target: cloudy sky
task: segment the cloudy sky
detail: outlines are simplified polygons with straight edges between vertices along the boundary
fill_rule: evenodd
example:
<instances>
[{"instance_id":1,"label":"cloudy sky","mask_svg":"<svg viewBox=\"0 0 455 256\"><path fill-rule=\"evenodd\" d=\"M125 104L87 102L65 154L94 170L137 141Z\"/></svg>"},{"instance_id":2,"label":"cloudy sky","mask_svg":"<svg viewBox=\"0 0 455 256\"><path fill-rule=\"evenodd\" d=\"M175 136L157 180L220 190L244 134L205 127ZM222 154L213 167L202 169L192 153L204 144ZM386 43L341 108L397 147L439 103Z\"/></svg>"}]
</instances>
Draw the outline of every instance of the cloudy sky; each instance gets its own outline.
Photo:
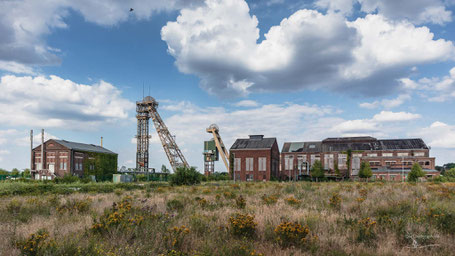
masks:
<instances>
[{"instance_id":1,"label":"cloudy sky","mask_svg":"<svg viewBox=\"0 0 455 256\"><path fill-rule=\"evenodd\" d=\"M257 134L278 138L280 146L287 141L307 141L336 136L370 135L379 138L423 138L431 148L431 155L436 157L437 165L455 160L455 0L326 0L304 1L280 0L47 0L0 0L0 168L26 168L29 164L29 132L32 128L37 135L42 127L46 129L46 138L57 138L97 145L103 135L105 147L119 153L119 166L134 167L136 145L134 137L136 131L135 102L148 93L159 101L159 111L190 164L202 170L203 162L202 154L203 140L211 139L204 129L212 123L217 123L225 143L229 148L236 138ZM154 129L150 151L151 167L159 168L163 164L169 165ZM221 162L216 164L217 171L225 171ZM40 141L36 135L35 146Z\"/></svg>"}]
</instances>

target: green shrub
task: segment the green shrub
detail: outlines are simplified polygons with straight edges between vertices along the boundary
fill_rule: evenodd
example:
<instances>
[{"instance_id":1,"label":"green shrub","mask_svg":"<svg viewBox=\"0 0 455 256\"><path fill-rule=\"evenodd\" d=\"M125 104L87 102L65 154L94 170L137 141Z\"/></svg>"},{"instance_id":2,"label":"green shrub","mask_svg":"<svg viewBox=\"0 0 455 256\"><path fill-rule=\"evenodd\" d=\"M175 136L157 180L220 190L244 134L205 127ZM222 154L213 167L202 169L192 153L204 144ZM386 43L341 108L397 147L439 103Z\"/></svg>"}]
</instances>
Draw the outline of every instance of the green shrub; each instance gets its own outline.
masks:
<instances>
[{"instance_id":1,"label":"green shrub","mask_svg":"<svg viewBox=\"0 0 455 256\"><path fill-rule=\"evenodd\" d=\"M408 181L413 182L417 182L420 177L424 177L425 176L425 172L423 171L421 167L418 163L414 163L414 164L411 169L410 173L408 175Z\"/></svg>"},{"instance_id":2,"label":"green shrub","mask_svg":"<svg viewBox=\"0 0 455 256\"><path fill-rule=\"evenodd\" d=\"M229 218L229 222L231 229L232 234L233 234L238 237L243 237L250 238L254 236L256 231L257 222L254 221L254 215L250 215L246 214L237 213L235 214Z\"/></svg>"},{"instance_id":3,"label":"green shrub","mask_svg":"<svg viewBox=\"0 0 455 256\"><path fill-rule=\"evenodd\" d=\"M244 209L246 205L246 201L240 194L240 196L236 198L236 204L237 208L242 209Z\"/></svg>"},{"instance_id":4,"label":"green shrub","mask_svg":"<svg viewBox=\"0 0 455 256\"><path fill-rule=\"evenodd\" d=\"M184 209L184 205L181 200L176 199L172 199L166 203L167 209L170 211L180 211Z\"/></svg>"},{"instance_id":5,"label":"green shrub","mask_svg":"<svg viewBox=\"0 0 455 256\"><path fill-rule=\"evenodd\" d=\"M194 167L189 168L185 167L179 167L174 174L170 175L169 179L169 183L172 185L190 185L199 184L201 181L203 175L198 172Z\"/></svg>"},{"instance_id":6,"label":"green shrub","mask_svg":"<svg viewBox=\"0 0 455 256\"><path fill-rule=\"evenodd\" d=\"M302 245L306 243L308 238L309 230L308 226L302 226L301 224L288 222L285 221L276 227L274 231L276 236L276 240L282 247L297 246Z\"/></svg>"},{"instance_id":7,"label":"green shrub","mask_svg":"<svg viewBox=\"0 0 455 256\"><path fill-rule=\"evenodd\" d=\"M80 181L79 177L68 174L66 174L62 177L56 177L53 181L55 182L53 183L60 184L60 183L67 184L74 183Z\"/></svg>"}]
</instances>

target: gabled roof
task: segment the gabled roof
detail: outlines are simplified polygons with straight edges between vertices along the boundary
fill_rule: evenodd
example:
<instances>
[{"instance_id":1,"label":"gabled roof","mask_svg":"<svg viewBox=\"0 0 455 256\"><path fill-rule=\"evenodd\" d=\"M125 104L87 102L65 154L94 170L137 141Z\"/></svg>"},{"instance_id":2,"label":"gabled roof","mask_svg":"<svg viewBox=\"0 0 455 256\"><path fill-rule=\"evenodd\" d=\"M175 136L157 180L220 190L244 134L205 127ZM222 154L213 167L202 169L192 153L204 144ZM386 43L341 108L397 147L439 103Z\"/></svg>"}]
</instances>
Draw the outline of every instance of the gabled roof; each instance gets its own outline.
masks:
<instances>
[{"instance_id":1,"label":"gabled roof","mask_svg":"<svg viewBox=\"0 0 455 256\"><path fill-rule=\"evenodd\" d=\"M54 140L55 142L60 144L68 148L73 150L77 150L87 152L105 153L108 154L117 154L103 147L92 144L88 144L73 142L68 141L64 140Z\"/></svg>"},{"instance_id":2,"label":"gabled roof","mask_svg":"<svg viewBox=\"0 0 455 256\"><path fill-rule=\"evenodd\" d=\"M384 150L405 149L428 149L428 147L424 142L422 139L418 138L419 139L389 139L379 140L382 149Z\"/></svg>"},{"instance_id":3,"label":"gabled roof","mask_svg":"<svg viewBox=\"0 0 455 256\"><path fill-rule=\"evenodd\" d=\"M276 138L265 138L264 139L262 135L250 135L250 139L237 139L231 147L230 149L271 149L276 141Z\"/></svg>"},{"instance_id":4,"label":"gabled roof","mask_svg":"<svg viewBox=\"0 0 455 256\"><path fill-rule=\"evenodd\" d=\"M103 147L97 145L91 144L87 144L75 142L72 142L64 140L51 139L45 142L46 143L49 141L53 141L71 150L74 150L86 152L91 152L109 154L117 154ZM36 150L38 148L42 145L38 145L40 146L35 147Z\"/></svg>"}]
</instances>

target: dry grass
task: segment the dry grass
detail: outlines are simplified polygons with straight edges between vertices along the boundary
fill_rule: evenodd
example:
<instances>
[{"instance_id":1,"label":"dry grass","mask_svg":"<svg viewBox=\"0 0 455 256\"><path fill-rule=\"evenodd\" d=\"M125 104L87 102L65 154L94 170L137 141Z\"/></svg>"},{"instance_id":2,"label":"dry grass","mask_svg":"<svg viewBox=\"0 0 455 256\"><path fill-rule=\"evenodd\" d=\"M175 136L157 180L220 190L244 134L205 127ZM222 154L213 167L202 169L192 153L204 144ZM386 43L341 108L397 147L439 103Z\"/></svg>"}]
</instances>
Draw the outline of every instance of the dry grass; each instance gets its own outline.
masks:
<instances>
[{"instance_id":1,"label":"dry grass","mask_svg":"<svg viewBox=\"0 0 455 256\"><path fill-rule=\"evenodd\" d=\"M238 255L441 255L452 255L455 250L455 183L434 184L430 183L409 184L395 183L269 183L243 183L239 186L228 183L209 183L193 187L164 187L150 191L138 190L101 194L91 194L77 193L68 195L26 196L3 197L0 203L0 255L19 255L23 253L15 245L44 229L48 231L50 242L38 249L37 255ZM294 243L290 246L282 246L289 243L278 242L275 228L283 222L297 223L309 229L308 239L300 243ZM91 229L95 221L101 221L101 216L117 211L113 205L127 196L131 199L132 209L124 211L125 219L116 226L108 226L101 232L95 232ZM254 233L242 238L233 234L228 219L237 213L253 215L257 225ZM60 213L56 209L67 202L90 202L89 211L80 212L76 209ZM143 223L133 225L127 218L144 217ZM333 206L330 200L335 194L341 199L339 205ZM238 206L239 195L246 201L244 208ZM189 232L182 232L181 226L188 227ZM262 198L277 198L270 203Z\"/></svg>"}]
</instances>

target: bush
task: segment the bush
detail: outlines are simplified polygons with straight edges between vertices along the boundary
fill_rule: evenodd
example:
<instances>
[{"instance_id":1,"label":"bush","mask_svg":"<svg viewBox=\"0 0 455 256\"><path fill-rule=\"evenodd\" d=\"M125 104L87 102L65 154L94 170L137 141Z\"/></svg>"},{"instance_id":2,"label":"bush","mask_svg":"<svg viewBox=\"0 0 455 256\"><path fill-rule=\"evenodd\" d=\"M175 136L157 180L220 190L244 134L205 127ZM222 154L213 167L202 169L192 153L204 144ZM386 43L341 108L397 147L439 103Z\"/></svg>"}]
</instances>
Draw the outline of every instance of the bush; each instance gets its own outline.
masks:
<instances>
[{"instance_id":1,"label":"bush","mask_svg":"<svg viewBox=\"0 0 455 256\"><path fill-rule=\"evenodd\" d=\"M71 174L66 174L62 177L57 177L52 181L57 184L63 183L64 184L68 184L78 182L80 180L77 176L69 175Z\"/></svg>"},{"instance_id":2,"label":"bush","mask_svg":"<svg viewBox=\"0 0 455 256\"><path fill-rule=\"evenodd\" d=\"M174 174L170 175L169 180L170 185L190 185L199 184L201 181L203 175L198 172L194 167L189 168L185 167L179 167Z\"/></svg>"},{"instance_id":3,"label":"bush","mask_svg":"<svg viewBox=\"0 0 455 256\"><path fill-rule=\"evenodd\" d=\"M301 224L288 222L283 222L276 227L274 231L276 236L276 239L280 245L284 247L295 246L304 245L307 241L307 237L309 233L309 228L306 226L302 226Z\"/></svg>"},{"instance_id":4,"label":"bush","mask_svg":"<svg viewBox=\"0 0 455 256\"><path fill-rule=\"evenodd\" d=\"M369 163L364 161L361 164L360 169L358 174L360 178L370 178L372 175L372 171Z\"/></svg>"},{"instance_id":5,"label":"bush","mask_svg":"<svg viewBox=\"0 0 455 256\"><path fill-rule=\"evenodd\" d=\"M338 193L334 193L329 200L329 202L330 206L336 209L339 209L341 206L341 198L339 194Z\"/></svg>"},{"instance_id":6,"label":"bush","mask_svg":"<svg viewBox=\"0 0 455 256\"><path fill-rule=\"evenodd\" d=\"M169 201L168 201L166 205L167 205L167 209L170 211L180 211L184 209L184 205L180 200L174 199Z\"/></svg>"},{"instance_id":7,"label":"bush","mask_svg":"<svg viewBox=\"0 0 455 256\"><path fill-rule=\"evenodd\" d=\"M230 228L231 226L231 231L235 236L240 237L245 237L250 238L254 236L255 235L257 223L254 220L254 215L242 214L238 213L229 218Z\"/></svg>"},{"instance_id":8,"label":"bush","mask_svg":"<svg viewBox=\"0 0 455 256\"><path fill-rule=\"evenodd\" d=\"M408 181L413 182L417 182L420 177L424 177L425 176L425 172L423 171L421 167L418 163L414 163L414 164L411 169L411 171L408 176Z\"/></svg>"},{"instance_id":9,"label":"bush","mask_svg":"<svg viewBox=\"0 0 455 256\"><path fill-rule=\"evenodd\" d=\"M322 164L319 160L316 160L311 168L310 173L311 171L311 177L316 178L316 181L320 181L318 180L325 177L324 170Z\"/></svg>"},{"instance_id":10,"label":"bush","mask_svg":"<svg viewBox=\"0 0 455 256\"><path fill-rule=\"evenodd\" d=\"M237 208L242 209L244 209L246 205L246 201L241 195L237 198L236 199L236 204Z\"/></svg>"}]
</instances>

